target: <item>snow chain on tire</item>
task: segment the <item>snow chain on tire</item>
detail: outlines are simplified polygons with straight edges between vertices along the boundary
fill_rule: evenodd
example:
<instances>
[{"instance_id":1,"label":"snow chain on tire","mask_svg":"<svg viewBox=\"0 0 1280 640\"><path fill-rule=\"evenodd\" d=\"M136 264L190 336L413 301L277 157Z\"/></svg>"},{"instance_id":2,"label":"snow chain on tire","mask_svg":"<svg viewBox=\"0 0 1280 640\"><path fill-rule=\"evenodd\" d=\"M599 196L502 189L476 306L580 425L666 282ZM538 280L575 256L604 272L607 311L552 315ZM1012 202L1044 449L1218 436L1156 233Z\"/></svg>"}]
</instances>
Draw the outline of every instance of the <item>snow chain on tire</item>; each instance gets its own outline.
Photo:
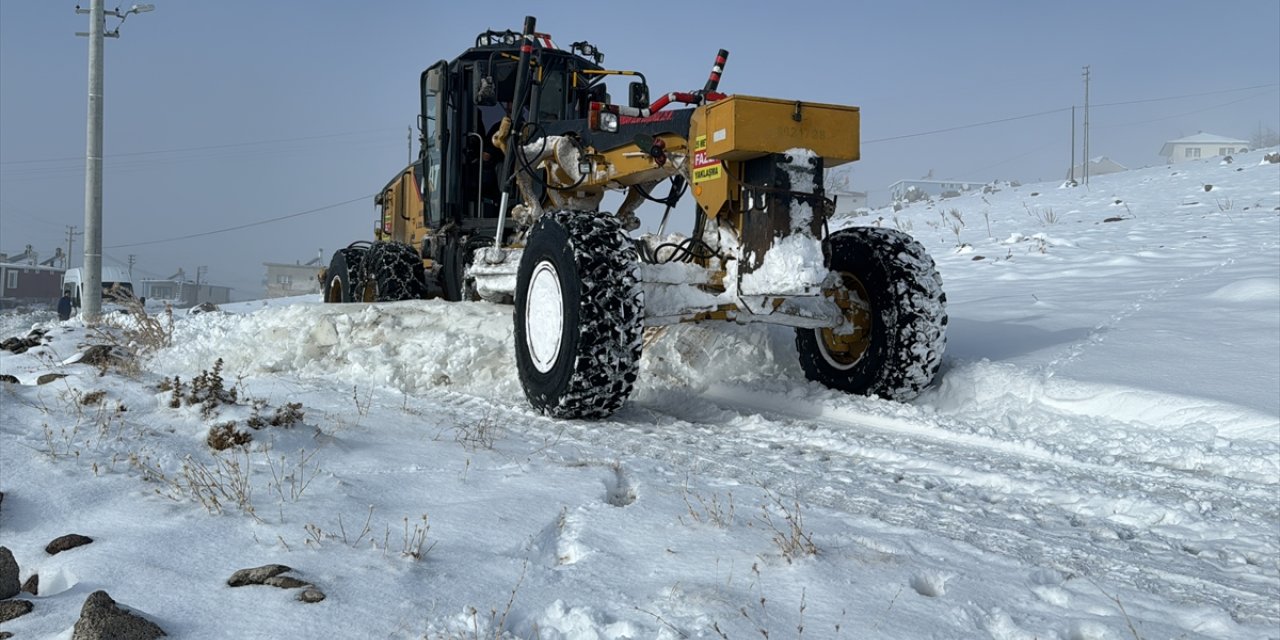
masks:
<instances>
[{"instance_id":1,"label":"snow chain on tire","mask_svg":"<svg viewBox=\"0 0 1280 640\"><path fill-rule=\"evenodd\" d=\"M619 409L630 394L638 374L643 338L643 291L639 280L638 253L613 216L582 212L559 212L543 216L531 230L519 267L515 297L514 330L518 372L527 398L536 410L557 418L605 418Z\"/></svg>"},{"instance_id":2,"label":"snow chain on tire","mask_svg":"<svg viewBox=\"0 0 1280 640\"><path fill-rule=\"evenodd\" d=\"M828 267L845 282L838 294L852 301L845 313L852 327L832 329L797 329L796 342L805 376L827 386L856 394L870 394L902 402L914 398L931 383L939 368L946 343L946 298L936 266L922 245L906 234L893 229L861 227L840 230L830 235L822 246Z\"/></svg>"},{"instance_id":3,"label":"snow chain on tire","mask_svg":"<svg viewBox=\"0 0 1280 640\"><path fill-rule=\"evenodd\" d=\"M364 273L373 280L376 286L375 302L395 301L426 298L427 294L426 279L421 257L413 247L407 244L396 242L374 242L365 254L362 267Z\"/></svg>"}]
</instances>

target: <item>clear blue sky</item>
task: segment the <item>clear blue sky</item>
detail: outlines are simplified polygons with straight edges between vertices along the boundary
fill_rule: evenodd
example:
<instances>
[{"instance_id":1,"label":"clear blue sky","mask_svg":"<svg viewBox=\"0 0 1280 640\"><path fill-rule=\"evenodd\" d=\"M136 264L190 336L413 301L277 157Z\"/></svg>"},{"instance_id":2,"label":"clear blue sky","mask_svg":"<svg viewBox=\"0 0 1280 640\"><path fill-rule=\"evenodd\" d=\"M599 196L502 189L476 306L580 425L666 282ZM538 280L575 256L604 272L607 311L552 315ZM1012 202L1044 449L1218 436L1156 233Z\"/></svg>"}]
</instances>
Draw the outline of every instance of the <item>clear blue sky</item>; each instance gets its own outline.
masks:
<instances>
[{"instance_id":1,"label":"clear blue sky","mask_svg":"<svg viewBox=\"0 0 1280 640\"><path fill-rule=\"evenodd\" d=\"M1070 164L1070 114L1064 112L919 137L890 138L1083 105L1082 65L1092 65L1092 104L1146 101L1091 110L1091 155L1106 155L1129 167L1159 164L1162 142L1202 131L1246 139L1260 126L1280 131L1280 4L1277 0L1122 2L729 2L551 3L539 9L526 2L154 1L157 11L129 17L118 40L106 40L104 239L106 264L119 264L136 254L135 277L161 277L206 265L209 280L251 294L260 288L265 261L301 262L372 234L372 196L408 159L407 127L416 119L418 74L432 62L461 53L484 28L518 28L528 12L562 45L584 38L602 47L607 67L644 71L654 93L701 88L717 48L731 51L720 89L726 92L860 105L862 109L863 160L853 165L852 187L880 197L893 181L925 175L975 181L1061 179ZM0 0L0 251L17 252L30 243L46 257L65 242L66 226L83 227L87 43L73 34L88 27L71 2ZM175 242L120 246L254 223L356 199L355 203L248 229Z\"/></svg>"}]
</instances>

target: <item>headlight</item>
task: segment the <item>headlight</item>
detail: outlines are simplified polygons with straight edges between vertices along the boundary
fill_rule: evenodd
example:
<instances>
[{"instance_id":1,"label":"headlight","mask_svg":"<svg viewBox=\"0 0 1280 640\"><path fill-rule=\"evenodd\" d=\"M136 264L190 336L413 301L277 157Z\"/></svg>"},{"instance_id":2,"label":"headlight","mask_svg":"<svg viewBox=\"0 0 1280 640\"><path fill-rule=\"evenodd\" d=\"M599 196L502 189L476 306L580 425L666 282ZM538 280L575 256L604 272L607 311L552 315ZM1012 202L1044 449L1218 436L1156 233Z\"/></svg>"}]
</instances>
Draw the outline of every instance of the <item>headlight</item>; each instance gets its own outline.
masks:
<instances>
[{"instance_id":1,"label":"headlight","mask_svg":"<svg viewBox=\"0 0 1280 640\"><path fill-rule=\"evenodd\" d=\"M618 132L619 120L618 114L606 112L601 112L600 115L599 125L601 130L609 132Z\"/></svg>"}]
</instances>

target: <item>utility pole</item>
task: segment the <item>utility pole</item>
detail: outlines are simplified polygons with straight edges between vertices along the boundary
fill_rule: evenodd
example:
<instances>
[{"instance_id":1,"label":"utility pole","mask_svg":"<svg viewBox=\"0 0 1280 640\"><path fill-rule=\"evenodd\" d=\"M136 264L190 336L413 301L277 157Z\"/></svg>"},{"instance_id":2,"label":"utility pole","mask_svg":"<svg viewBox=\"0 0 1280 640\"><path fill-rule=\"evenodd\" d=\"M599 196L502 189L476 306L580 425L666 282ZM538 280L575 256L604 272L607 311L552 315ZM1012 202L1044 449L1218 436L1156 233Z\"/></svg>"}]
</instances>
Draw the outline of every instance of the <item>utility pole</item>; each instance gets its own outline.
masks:
<instances>
[{"instance_id":1,"label":"utility pole","mask_svg":"<svg viewBox=\"0 0 1280 640\"><path fill-rule=\"evenodd\" d=\"M77 227L73 225L67 225L67 249L65 254L63 268L67 269L71 268L72 252L73 241L75 236L82 235L82 233L77 231Z\"/></svg>"},{"instance_id":2,"label":"utility pole","mask_svg":"<svg viewBox=\"0 0 1280 640\"><path fill-rule=\"evenodd\" d=\"M136 254L128 254L128 270L131 283L133 279L132 269L136 262Z\"/></svg>"},{"instance_id":3,"label":"utility pole","mask_svg":"<svg viewBox=\"0 0 1280 640\"><path fill-rule=\"evenodd\" d=\"M1085 99L1083 119L1083 150L1084 156L1082 164L1083 176L1084 184L1087 185L1089 181L1089 96L1090 64L1083 67L1083 75L1085 87Z\"/></svg>"},{"instance_id":4,"label":"utility pole","mask_svg":"<svg viewBox=\"0 0 1280 640\"><path fill-rule=\"evenodd\" d=\"M119 27L130 14L151 11L155 6L136 4L123 13L119 9L104 11L103 0L91 0L89 9L76 8L76 14L89 14L89 31L75 34L88 37L88 102L85 189L85 239L82 308L82 315L87 322L96 322L101 312L102 292L101 270L102 264L102 197L103 43L105 37L119 38ZM108 14L121 20L112 31L105 31L105 18Z\"/></svg>"},{"instance_id":5,"label":"utility pole","mask_svg":"<svg viewBox=\"0 0 1280 640\"><path fill-rule=\"evenodd\" d=\"M194 301L194 305L199 305L199 298L201 283L201 276L207 272L207 266L198 266L196 273Z\"/></svg>"},{"instance_id":6,"label":"utility pole","mask_svg":"<svg viewBox=\"0 0 1280 640\"><path fill-rule=\"evenodd\" d=\"M1071 151L1070 174L1069 180L1072 186L1076 186L1075 173L1075 153L1076 131L1075 127L1076 123L1075 105L1072 105L1071 114Z\"/></svg>"}]
</instances>

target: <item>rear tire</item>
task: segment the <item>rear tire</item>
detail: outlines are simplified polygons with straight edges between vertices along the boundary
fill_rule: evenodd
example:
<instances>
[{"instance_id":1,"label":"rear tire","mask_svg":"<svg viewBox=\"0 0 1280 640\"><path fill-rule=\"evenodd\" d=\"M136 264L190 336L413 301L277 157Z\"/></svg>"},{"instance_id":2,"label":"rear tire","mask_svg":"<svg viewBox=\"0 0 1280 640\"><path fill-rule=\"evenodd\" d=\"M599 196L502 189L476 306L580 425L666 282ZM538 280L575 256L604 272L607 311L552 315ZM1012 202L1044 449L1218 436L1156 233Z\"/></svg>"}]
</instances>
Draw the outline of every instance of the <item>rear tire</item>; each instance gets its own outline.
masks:
<instances>
[{"instance_id":1,"label":"rear tire","mask_svg":"<svg viewBox=\"0 0 1280 640\"><path fill-rule=\"evenodd\" d=\"M946 298L936 266L921 244L898 230L868 227L843 229L830 235L822 245L828 268L843 280L836 290L829 292L846 311L846 325L833 329L797 329L796 342L801 365L809 379L849 393L874 395L902 402L914 398L934 380L945 348Z\"/></svg>"},{"instance_id":2,"label":"rear tire","mask_svg":"<svg viewBox=\"0 0 1280 640\"><path fill-rule=\"evenodd\" d=\"M582 212L559 212L543 216L532 228L519 266L515 296L514 337L518 372L527 398L535 409L555 418L604 418L614 413L628 398L638 374L643 334L643 294L638 275L638 257L634 246L613 216Z\"/></svg>"},{"instance_id":3,"label":"rear tire","mask_svg":"<svg viewBox=\"0 0 1280 640\"><path fill-rule=\"evenodd\" d=\"M421 257L413 247L407 244L396 242L374 242L367 252L362 263L363 271L375 284L374 302L384 302L426 298L428 293L424 269Z\"/></svg>"},{"instance_id":4,"label":"rear tire","mask_svg":"<svg viewBox=\"0 0 1280 640\"><path fill-rule=\"evenodd\" d=\"M324 288L324 302L329 303L344 303L356 301L354 296L352 285L360 286L364 279L361 267L366 249L362 247L349 247L335 251L325 275L326 281Z\"/></svg>"}]
</instances>

